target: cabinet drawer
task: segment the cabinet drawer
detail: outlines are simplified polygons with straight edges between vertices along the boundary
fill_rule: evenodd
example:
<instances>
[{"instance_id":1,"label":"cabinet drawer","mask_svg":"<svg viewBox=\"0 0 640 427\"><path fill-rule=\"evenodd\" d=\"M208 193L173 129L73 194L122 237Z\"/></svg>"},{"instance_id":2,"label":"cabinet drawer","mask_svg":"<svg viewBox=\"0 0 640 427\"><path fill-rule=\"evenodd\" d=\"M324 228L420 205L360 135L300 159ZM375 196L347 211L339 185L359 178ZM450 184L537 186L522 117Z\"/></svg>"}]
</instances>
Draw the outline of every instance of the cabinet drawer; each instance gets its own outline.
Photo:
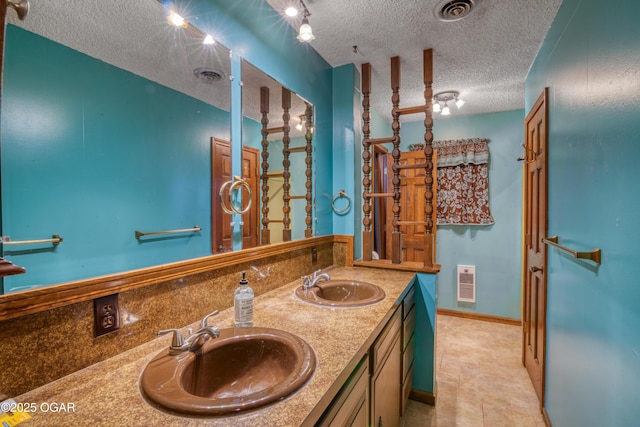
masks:
<instances>
[{"instance_id":1,"label":"cabinet drawer","mask_svg":"<svg viewBox=\"0 0 640 427\"><path fill-rule=\"evenodd\" d=\"M414 370L413 366L412 366L402 386L401 412L401 414L404 414L406 407L407 402L409 398L412 387L413 378Z\"/></svg>"},{"instance_id":2,"label":"cabinet drawer","mask_svg":"<svg viewBox=\"0 0 640 427\"><path fill-rule=\"evenodd\" d=\"M400 331L401 321L400 310L396 310L396 311L376 341L373 348L372 372L376 372L384 358L391 348L396 334Z\"/></svg>"},{"instance_id":3,"label":"cabinet drawer","mask_svg":"<svg viewBox=\"0 0 640 427\"><path fill-rule=\"evenodd\" d=\"M404 296L402 307L403 305L403 319L406 318L409 313L415 305L415 286L412 286L411 288L405 297Z\"/></svg>"},{"instance_id":4,"label":"cabinet drawer","mask_svg":"<svg viewBox=\"0 0 640 427\"><path fill-rule=\"evenodd\" d=\"M407 346L410 340L414 334L416 322L416 311L414 307L410 312L406 318L403 322L403 350Z\"/></svg>"},{"instance_id":5,"label":"cabinet drawer","mask_svg":"<svg viewBox=\"0 0 640 427\"><path fill-rule=\"evenodd\" d=\"M402 377L405 382L409 371L413 367L413 363L415 351L415 339L412 337L409 342L409 343L403 353L403 375Z\"/></svg>"}]
</instances>

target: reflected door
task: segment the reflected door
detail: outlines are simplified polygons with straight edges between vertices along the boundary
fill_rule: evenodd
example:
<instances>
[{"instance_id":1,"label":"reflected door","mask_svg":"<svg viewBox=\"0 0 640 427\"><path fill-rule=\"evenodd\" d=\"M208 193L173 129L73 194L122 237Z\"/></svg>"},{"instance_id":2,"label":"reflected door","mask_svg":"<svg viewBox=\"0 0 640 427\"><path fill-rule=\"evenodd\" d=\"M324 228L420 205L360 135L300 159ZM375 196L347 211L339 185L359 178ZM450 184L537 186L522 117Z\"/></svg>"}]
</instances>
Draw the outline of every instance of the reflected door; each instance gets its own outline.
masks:
<instances>
[{"instance_id":1,"label":"reflected door","mask_svg":"<svg viewBox=\"0 0 640 427\"><path fill-rule=\"evenodd\" d=\"M231 215L223 211L220 199L220 189L222 185L232 179L231 150L229 142L222 139L212 138L212 229L212 253L219 253L233 250L232 239Z\"/></svg>"},{"instance_id":2,"label":"reflected door","mask_svg":"<svg viewBox=\"0 0 640 427\"><path fill-rule=\"evenodd\" d=\"M212 252L217 253L231 251L233 246L232 241L232 229L231 224L232 216L222 209L220 197L220 189L223 184L233 179L231 165L231 150L229 142L221 139L212 138L212 146ZM259 194L258 183L259 177L258 166L259 150L248 147L243 147L242 154L242 178L247 181L253 195L250 209L242 217L243 249L254 247L258 245L258 222ZM244 208L250 198L247 190L241 186L243 192L241 200Z\"/></svg>"},{"instance_id":3,"label":"reflected door","mask_svg":"<svg viewBox=\"0 0 640 427\"><path fill-rule=\"evenodd\" d=\"M544 370L546 323L546 246L541 242L547 233L547 165L546 161L547 141L547 109L546 96L546 88L525 120L525 163L524 168L525 204L524 209L525 251L524 268L523 357L523 362L528 372L540 402L540 409L544 404Z\"/></svg>"}]
</instances>

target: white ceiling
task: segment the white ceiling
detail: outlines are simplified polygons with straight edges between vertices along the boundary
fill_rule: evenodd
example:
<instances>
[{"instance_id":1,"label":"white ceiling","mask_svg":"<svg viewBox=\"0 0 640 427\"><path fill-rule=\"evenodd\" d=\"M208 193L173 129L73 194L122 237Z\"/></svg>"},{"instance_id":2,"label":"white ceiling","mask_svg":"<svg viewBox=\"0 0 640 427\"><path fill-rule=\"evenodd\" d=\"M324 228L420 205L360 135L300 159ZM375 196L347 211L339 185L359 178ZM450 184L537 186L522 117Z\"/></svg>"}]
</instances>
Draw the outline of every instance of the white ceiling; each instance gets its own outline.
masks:
<instances>
[{"instance_id":1,"label":"white ceiling","mask_svg":"<svg viewBox=\"0 0 640 427\"><path fill-rule=\"evenodd\" d=\"M229 49L219 44L205 47L202 43L202 33L193 25L183 29L168 25L165 10L157 0L45 0L31 1L29 13L24 21L19 21L15 12L10 11L6 14L8 22L40 35L105 62L156 82L228 111L230 107L230 66ZM197 68L211 68L223 75L222 79L213 83L196 78L193 71Z\"/></svg>"},{"instance_id":2,"label":"white ceiling","mask_svg":"<svg viewBox=\"0 0 640 427\"><path fill-rule=\"evenodd\" d=\"M433 64L434 72L433 91L457 90L466 103L460 111L452 107L452 116L505 111L524 108L524 81L529 68L555 16L561 0L475 0L477 6L473 12L459 21L443 22L436 16L435 9L446 1L440 0L305 0L311 14L309 20L316 38L310 45L333 67L353 63L358 66L369 61L372 67L372 107L389 120L391 116L390 57L401 56L401 107L415 106L424 104L422 72L422 51L431 47L434 51ZM283 14L284 8L297 0L267 0L272 7ZM301 17L286 18L294 28L298 28ZM418 115L406 116L406 120L422 120ZM354 53L353 46L358 46L358 52Z\"/></svg>"}]
</instances>

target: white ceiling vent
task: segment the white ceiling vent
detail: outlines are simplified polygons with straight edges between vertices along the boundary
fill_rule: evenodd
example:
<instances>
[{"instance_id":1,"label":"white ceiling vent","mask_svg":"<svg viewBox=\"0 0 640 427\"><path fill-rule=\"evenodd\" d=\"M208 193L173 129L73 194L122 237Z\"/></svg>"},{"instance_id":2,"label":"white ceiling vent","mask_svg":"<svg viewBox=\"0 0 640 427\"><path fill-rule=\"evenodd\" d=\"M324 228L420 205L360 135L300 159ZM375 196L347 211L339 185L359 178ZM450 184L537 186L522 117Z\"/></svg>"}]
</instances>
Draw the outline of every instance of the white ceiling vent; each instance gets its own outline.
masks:
<instances>
[{"instance_id":1,"label":"white ceiling vent","mask_svg":"<svg viewBox=\"0 0 640 427\"><path fill-rule=\"evenodd\" d=\"M469 302L476 303L476 270L475 266L463 265L457 265L457 276L458 280L457 287L457 300L460 302Z\"/></svg>"},{"instance_id":2,"label":"white ceiling vent","mask_svg":"<svg viewBox=\"0 0 640 427\"><path fill-rule=\"evenodd\" d=\"M436 17L441 20L447 22L460 20L468 16L474 11L480 0L444 0L438 4L435 10Z\"/></svg>"},{"instance_id":3,"label":"white ceiling vent","mask_svg":"<svg viewBox=\"0 0 640 427\"><path fill-rule=\"evenodd\" d=\"M200 79L206 82L211 83L219 81L224 78L224 72L210 68L198 68L194 70L194 75Z\"/></svg>"}]
</instances>

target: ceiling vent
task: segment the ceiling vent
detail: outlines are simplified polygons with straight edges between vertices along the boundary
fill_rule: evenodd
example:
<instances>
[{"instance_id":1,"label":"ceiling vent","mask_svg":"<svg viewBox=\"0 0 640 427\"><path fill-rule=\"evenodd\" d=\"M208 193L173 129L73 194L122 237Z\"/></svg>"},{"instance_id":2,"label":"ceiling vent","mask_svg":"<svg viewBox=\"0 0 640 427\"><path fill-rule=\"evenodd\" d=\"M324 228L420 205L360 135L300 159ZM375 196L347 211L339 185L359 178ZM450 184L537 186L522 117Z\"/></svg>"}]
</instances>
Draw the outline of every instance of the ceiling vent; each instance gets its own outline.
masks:
<instances>
[{"instance_id":1,"label":"ceiling vent","mask_svg":"<svg viewBox=\"0 0 640 427\"><path fill-rule=\"evenodd\" d=\"M480 0L444 0L438 4L435 10L436 15L440 20L448 22L460 20L470 15L474 11Z\"/></svg>"},{"instance_id":2,"label":"ceiling vent","mask_svg":"<svg viewBox=\"0 0 640 427\"><path fill-rule=\"evenodd\" d=\"M210 68L198 68L194 70L194 75L205 82L212 83L222 80L224 77L224 73L220 71Z\"/></svg>"}]
</instances>

